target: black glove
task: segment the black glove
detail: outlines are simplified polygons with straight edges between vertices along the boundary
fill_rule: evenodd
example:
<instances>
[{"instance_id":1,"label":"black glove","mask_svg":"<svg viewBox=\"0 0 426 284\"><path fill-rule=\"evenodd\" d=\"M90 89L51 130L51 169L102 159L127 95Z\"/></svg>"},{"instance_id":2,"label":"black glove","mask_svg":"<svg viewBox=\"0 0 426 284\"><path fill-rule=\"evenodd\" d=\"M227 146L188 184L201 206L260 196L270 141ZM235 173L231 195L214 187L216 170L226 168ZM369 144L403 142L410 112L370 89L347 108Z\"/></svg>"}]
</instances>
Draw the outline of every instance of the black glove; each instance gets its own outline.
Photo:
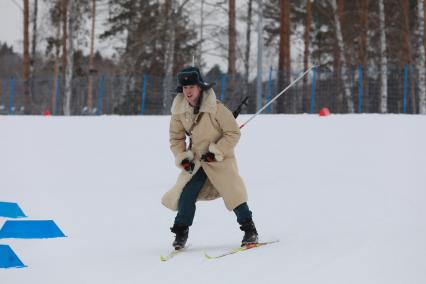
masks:
<instances>
[{"instance_id":1,"label":"black glove","mask_svg":"<svg viewBox=\"0 0 426 284\"><path fill-rule=\"evenodd\" d=\"M205 153L205 154L201 156L201 160L205 161L206 162L215 162L217 161L215 157L215 154L211 152L209 152Z\"/></svg>"},{"instance_id":2,"label":"black glove","mask_svg":"<svg viewBox=\"0 0 426 284\"><path fill-rule=\"evenodd\" d=\"M187 158L183 160L182 160L181 164L183 168L191 174L192 174L193 170L194 170L195 164Z\"/></svg>"}]
</instances>

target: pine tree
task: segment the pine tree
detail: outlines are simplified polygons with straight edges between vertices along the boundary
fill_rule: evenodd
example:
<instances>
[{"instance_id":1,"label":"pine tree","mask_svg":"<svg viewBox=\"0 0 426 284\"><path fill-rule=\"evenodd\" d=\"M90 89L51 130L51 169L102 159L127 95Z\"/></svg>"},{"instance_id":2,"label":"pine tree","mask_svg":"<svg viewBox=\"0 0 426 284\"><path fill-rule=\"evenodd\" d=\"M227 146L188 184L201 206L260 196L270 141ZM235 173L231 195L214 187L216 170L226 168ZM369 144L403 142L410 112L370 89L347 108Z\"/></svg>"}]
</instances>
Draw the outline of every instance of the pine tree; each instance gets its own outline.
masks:
<instances>
[{"instance_id":1,"label":"pine tree","mask_svg":"<svg viewBox=\"0 0 426 284\"><path fill-rule=\"evenodd\" d=\"M131 104L136 105L132 97L127 95L136 91L135 76L142 77L144 73L156 76L169 78L185 65L192 61L192 57L195 53L197 46L196 41L197 35L195 30L191 28L185 8L190 1L182 1L179 5L174 1L119 0L108 2L110 15L107 21L107 29L100 37L104 39L127 35L122 47L117 49L120 57L120 70L125 75L119 103L121 111L135 113L138 109L125 107ZM170 80L163 85L163 98L161 104L166 113L169 108L170 90L172 82Z\"/></svg>"},{"instance_id":2,"label":"pine tree","mask_svg":"<svg viewBox=\"0 0 426 284\"><path fill-rule=\"evenodd\" d=\"M271 46L275 45L277 40L279 45L278 54L278 66L277 66L279 74L278 81L278 89L282 89L290 83L291 67L291 46L290 39L291 21L290 17L291 6L289 0L270 0L265 2L265 16L266 22L265 29L267 33L267 38L266 45ZM290 108L284 104L287 100L288 96L281 96L277 101L277 113L294 112L294 107Z\"/></svg>"}]
</instances>

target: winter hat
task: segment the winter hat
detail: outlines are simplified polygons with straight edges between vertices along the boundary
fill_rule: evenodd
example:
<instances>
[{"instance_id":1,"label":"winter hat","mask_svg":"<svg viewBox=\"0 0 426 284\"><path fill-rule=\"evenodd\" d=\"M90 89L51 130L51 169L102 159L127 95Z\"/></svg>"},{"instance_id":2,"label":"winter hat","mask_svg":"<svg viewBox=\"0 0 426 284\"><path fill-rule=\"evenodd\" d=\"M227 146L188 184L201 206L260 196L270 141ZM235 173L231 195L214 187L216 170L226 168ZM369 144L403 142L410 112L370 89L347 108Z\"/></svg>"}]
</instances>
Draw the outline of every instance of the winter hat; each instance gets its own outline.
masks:
<instances>
[{"instance_id":1,"label":"winter hat","mask_svg":"<svg viewBox=\"0 0 426 284\"><path fill-rule=\"evenodd\" d=\"M179 94L183 92L183 86L192 85L199 85L203 91L210 89L214 84L215 83L206 83L203 79L199 69L196 67L194 67L190 66L192 67L187 67L183 69L177 74L178 84L176 90Z\"/></svg>"}]
</instances>

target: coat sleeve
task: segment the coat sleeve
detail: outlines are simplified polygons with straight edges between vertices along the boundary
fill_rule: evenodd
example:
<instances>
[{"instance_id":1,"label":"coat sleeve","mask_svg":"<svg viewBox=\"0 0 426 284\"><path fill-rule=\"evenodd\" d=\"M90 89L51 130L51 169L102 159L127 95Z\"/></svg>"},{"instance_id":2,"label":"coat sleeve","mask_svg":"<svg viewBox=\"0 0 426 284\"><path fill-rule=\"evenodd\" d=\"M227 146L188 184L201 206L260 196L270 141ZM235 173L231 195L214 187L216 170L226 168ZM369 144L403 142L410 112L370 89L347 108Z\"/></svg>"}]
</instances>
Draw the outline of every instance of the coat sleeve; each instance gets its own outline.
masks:
<instances>
[{"instance_id":1,"label":"coat sleeve","mask_svg":"<svg viewBox=\"0 0 426 284\"><path fill-rule=\"evenodd\" d=\"M186 151L186 138L185 129L181 121L176 114L171 116L169 131L169 136L170 148L173 153L175 157L175 163L177 167L182 168L181 163L186 157L190 160L193 160L194 156L191 151Z\"/></svg>"},{"instance_id":2,"label":"coat sleeve","mask_svg":"<svg viewBox=\"0 0 426 284\"><path fill-rule=\"evenodd\" d=\"M218 102L218 108L216 114L216 119L222 132L222 136L216 143L212 143L209 147L209 151L215 154L217 161L223 160L224 156L225 156L234 149L240 138L241 133L238 125L231 111L222 104Z\"/></svg>"}]
</instances>

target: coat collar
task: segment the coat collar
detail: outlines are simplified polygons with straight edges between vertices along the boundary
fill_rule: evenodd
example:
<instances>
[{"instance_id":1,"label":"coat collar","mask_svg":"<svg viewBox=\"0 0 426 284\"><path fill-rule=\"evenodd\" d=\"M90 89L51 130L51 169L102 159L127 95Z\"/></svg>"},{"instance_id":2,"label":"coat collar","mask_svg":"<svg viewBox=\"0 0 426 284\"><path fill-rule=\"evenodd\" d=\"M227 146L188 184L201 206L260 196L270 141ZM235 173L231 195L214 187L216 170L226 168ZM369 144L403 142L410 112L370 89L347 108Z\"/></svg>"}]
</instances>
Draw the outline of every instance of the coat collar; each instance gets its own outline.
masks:
<instances>
[{"instance_id":1,"label":"coat collar","mask_svg":"<svg viewBox=\"0 0 426 284\"><path fill-rule=\"evenodd\" d=\"M203 112L216 113L217 104L216 103L216 96L213 89L211 88L203 92L202 101L200 109L200 112ZM173 115L178 114L182 114L186 112L191 112L194 110L193 109L187 101L184 96L183 93L178 93L173 101L173 103L171 109L171 114Z\"/></svg>"}]
</instances>

